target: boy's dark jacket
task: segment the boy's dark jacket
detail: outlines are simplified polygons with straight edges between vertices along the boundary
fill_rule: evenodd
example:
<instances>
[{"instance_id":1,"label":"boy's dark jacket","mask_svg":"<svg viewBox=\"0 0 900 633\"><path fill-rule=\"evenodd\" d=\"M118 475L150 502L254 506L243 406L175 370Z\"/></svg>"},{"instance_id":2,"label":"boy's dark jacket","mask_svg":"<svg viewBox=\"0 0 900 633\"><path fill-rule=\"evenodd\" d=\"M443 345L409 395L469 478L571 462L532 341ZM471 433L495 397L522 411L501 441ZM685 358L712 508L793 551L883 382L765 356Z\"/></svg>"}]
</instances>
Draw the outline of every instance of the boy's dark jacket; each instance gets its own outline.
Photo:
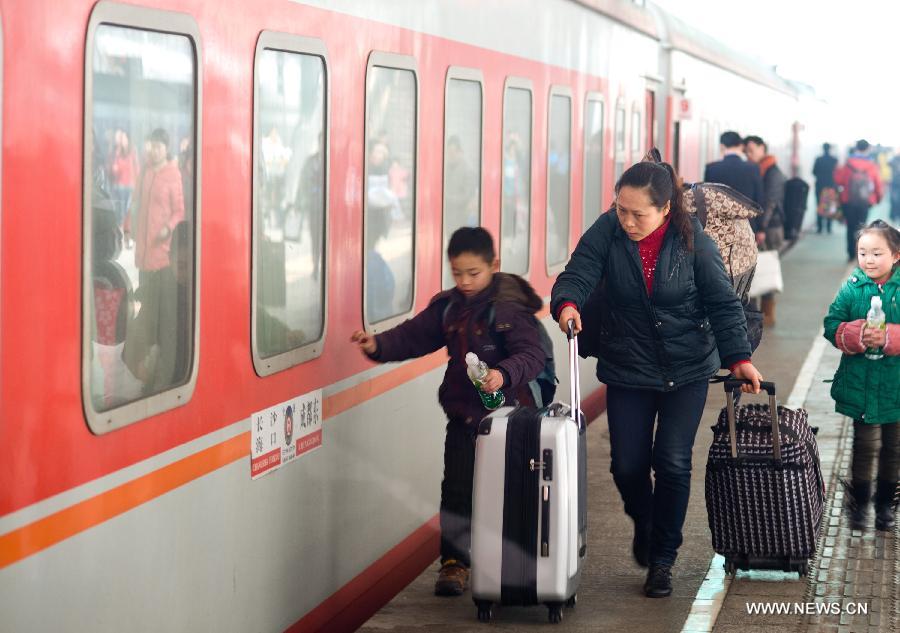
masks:
<instances>
[{"instance_id":1,"label":"boy's dark jacket","mask_svg":"<svg viewBox=\"0 0 900 633\"><path fill-rule=\"evenodd\" d=\"M470 423L477 422L488 413L466 373L465 354L472 351L490 367L500 369L505 379L503 388L508 404L518 399L521 404L534 405L528 382L535 379L544 367L545 359L537 328L542 326L532 317L542 306L542 301L525 279L510 274L495 273L489 286L476 295L468 298L455 288L434 295L427 308L413 318L388 331L376 336L377 350L371 357L381 362L396 361L422 356L447 346L449 361L438 395L440 403L449 418ZM488 327L490 308L494 306L493 328Z\"/></svg>"},{"instance_id":2,"label":"boy's dark jacket","mask_svg":"<svg viewBox=\"0 0 900 633\"><path fill-rule=\"evenodd\" d=\"M614 212L606 212L583 235L564 271L558 277L552 290L551 313L556 316L565 302L570 302L580 309L597 284L603 279L605 299L601 306L597 375L601 382L617 386L669 391L694 381L708 379L720 368L751 357L744 313L725 270L717 247L695 218L691 219L694 235L694 250L689 252L674 226L667 229L657 262L652 295L647 294L638 247L622 229Z\"/></svg>"}]
</instances>

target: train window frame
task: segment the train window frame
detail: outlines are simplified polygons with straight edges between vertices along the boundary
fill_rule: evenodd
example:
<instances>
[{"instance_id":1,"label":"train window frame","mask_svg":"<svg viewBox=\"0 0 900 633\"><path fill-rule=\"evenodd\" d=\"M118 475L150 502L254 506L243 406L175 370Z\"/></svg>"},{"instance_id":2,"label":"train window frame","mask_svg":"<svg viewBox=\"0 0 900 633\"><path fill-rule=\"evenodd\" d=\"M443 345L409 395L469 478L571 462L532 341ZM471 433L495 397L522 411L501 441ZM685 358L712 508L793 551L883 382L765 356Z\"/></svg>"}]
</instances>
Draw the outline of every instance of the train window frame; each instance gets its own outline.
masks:
<instances>
[{"instance_id":1,"label":"train window frame","mask_svg":"<svg viewBox=\"0 0 900 633\"><path fill-rule=\"evenodd\" d=\"M625 166L627 150L627 128L628 122L626 110L623 99L620 97L617 101L614 109L613 132L613 170L614 182L618 182L618 180L625 171Z\"/></svg>"},{"instance_id":2,"label":"train window frame","mask_svg":"<svg viewBox=\"0 0 900 633\"><path fill-rule=\"evenodd\" d=\"M637 103L633 103L631 108L630 137L630 141L631 163L634 164L640 161L646 152L644 149L642 152L643 122L644 119L641 106Z\"/></svg>"},{"instance_id":3,"label":"train window frame","mask_svg":"<svg viewBox=\"0 0 900 633\"><path fill-rule=\"evenodd\" d=\"M82 201L82 326L81 330L82 360L81 364L82 404L89 430L96 435L101 435L187 404L193 396L199 371L201 317L200 282L201 278L202 196L202 117L203 91L202 44L199 26L193 16L180 12L127 5L100 0L91 11L85 39L84 90ZM92 232L93 228L91 187L86 185L93 179L93 151L85 140L92 137L94 80L93 65L97 28L106 25L187 37L193 50L194 68L194 101L193 105L194 151L193 277L192 351L189 377L185 383L104 411L95 411L91 389L91 329L92 281L90 276L93 242Z\"/></svg>"},{"instance_id":4,"label":"train window frame","mask_svg":"<svg viewBox=\"0 0 900 633\"><path fill-rule=\"evenodd\" d=\"M587 196L588 169L587 152L589 141L587 137L588 131L586 120L590 103L600 104L600 141L599 206L598 217L603 214L603 199L605 179L604 177L605 157L606 127L605 129L607 111L605 98L602 92L589 91L585 95L582 118L583 138L582 157L583 161L582 168L582 233L588 228L587 217L588 217Z\"/></svg>"},{"instance_id":5,"label":"train window frame","mask_svg":"<svg viewBox=\"0 0 900 633\"><path fill-rule=\"evenodd\" d=\"M547 108L546 159L545 163L546 171L545 185L546 189L545 195L544 252L545 269L548 276L556 275L563 270L572 252L571 244L572 224L572 167L574 119L574 103L573 92L570 87L561 85L551 85L548 95ZM549 164L552 109L553 98L558 96L567 98L569 102L569 120L568 133L569 141L568 198L567 212L568 222L568 229L566 233L565 247L566 255L561 262L551 264L549 260L550 192L550 173Z\"/></svg>"},{"instance_id":6,"label":"train window frame","mask_svg":"<svg viewBox=\"0 0 900 633\"><path fill-rule=\"evenodd\" d=\"M442 185L441 202L441 241L442 247L440 252L441 266L441 289L448 289L453 287L452 276L450 285L444 288L444 275L449 272L450 268L448 260L444 253L449 237L447 233L446 217L446 199L445 195L446 179L446 170L447 122L447 107L451 81L466 81L479 84L481 107L480 118L479 141L478 196L478 210L476 226L481 226L483 221L484 163L484 127L485 105L483 72L479 69L457 66L449 66L445 77L444 96L442 169L441 176Z\"/></svg>"},{"instance_id":7,"label":"train window frame","mask_svg":"<svg viewBox=\"0 0 900 633\"><path fill-rule=\"evenodd\" d=\"M389 52L373 50L368 55L364 80L363 130L364 136L363 148L362 211L363 237L361 245L362 265L362 315L364 327L367 331L377 334L386 331L408 319L415 314L418 288L416 271L417 267L418 189L419 168L418 161L419 155L418 144L420 132L420 84L417 59L412 56ZM412 210L411 295L410 310L373 323L369 319L367 307L368 279L367 260L365 249L368 242L368 206L367 185L369 178L368 158L369 152L369 138L368 119L370 99L368 88L369 75L374 67L411 72L415 85L415 115L414 120L413 161L414 175L411 180L412 198Z\"/></svg>"},{"instance_id":8,"label":"train window frame","mask_svg":"<svg viewBox=\"0 0 900 633\"><path fill-rule=\"evenodd\" d=\"M504 82L503 91L503 100L501 104L501 137L499 161L502 170L504 147L503 143L506 133L506 100L510 89L527 91L530 103L529 116L529 145L527 173L528 177L528 189L527 194L528 210L526 226L525 255L525 271L514 273L527 280L530 279L532 250L531 246L533 207L533 184L535 109L534 104L534 89L532 80L524 77L512 76L507 76ZM499 226L498 255L500 259L500 270L503 271L503 187L501 178L499 206L500 210Z\"/></svg>"},{"instance_id":9,"label":"train window frame","mask_svg":"<svg viewBox=\"0 0 900 633\"><path fill-rule=\"evenodd\" d=\"M251 216L251 352L254 369L258 376L266 377L317 358L322 354L328 330L328 308L329 298L327 278L328 261L330 193L330 97L329 62L327 48L323 40L270 30L260 32L254 53L253 80L252 211ZM324 188L322 268L320 272L322 283L322 314L323 322L321 335L315 340L269 357L263 357L259 351L257 327L259 300L259 285L256 274L259 270L259 245L257 237L257 228L260 221L258 203L261 188L256 167L261 157L262 132L259 128L260 87L259 76L259 66L262 53L267 50L322 58L324 86L323 136L323 170Z\"/></svg>"},{"instance_id":10,"label":"train window frame","mask_svg":"<svg viewBox=\"0 0 900 633\"><path fill-rule=\"evenodd\" d=\"M703 179L706 164L708 164L710 156L709 154L710 146L710 126L708 120L704 118L700 120L699 124L698 139L698 173L697 180L699 181Z\"/></svg>"}]
</instances>

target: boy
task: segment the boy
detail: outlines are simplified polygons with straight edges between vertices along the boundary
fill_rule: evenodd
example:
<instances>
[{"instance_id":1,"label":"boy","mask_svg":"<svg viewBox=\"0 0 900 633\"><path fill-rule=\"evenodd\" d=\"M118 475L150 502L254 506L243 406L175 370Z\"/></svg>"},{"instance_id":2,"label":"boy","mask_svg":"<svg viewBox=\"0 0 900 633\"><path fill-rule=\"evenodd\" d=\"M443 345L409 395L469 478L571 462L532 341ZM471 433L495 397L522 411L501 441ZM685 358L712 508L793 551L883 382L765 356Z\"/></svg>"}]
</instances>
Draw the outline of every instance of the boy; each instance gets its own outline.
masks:
<instances>
[{"instance_id":1,"label":"boy","mask_svg":"<svg viewBox=\"0 0 900 633\"><path fill-rule=\"evenodd\" d=\"M472 488L476 432L479 422L488 413L466 372L465 354L472 351L491 368L484 385L485 391L503 390L508 404L537 405L529 385L544 368L546 356L538 331L541 326L532 315L542 307L542 301L527 282L517 276L498 272L499 265L491 235L483 228L462 227L452 234L447 251L456 287L435 295L425 310L391 330L375 336L358 330L350 337L368 357L379 362L398 361L425 355L446 346L450 359L437 396L447 418L440 511L441 535L441 568L435 587L435 595L456 596L464 593L468 579Z\"/></svg>"}]
</instances>

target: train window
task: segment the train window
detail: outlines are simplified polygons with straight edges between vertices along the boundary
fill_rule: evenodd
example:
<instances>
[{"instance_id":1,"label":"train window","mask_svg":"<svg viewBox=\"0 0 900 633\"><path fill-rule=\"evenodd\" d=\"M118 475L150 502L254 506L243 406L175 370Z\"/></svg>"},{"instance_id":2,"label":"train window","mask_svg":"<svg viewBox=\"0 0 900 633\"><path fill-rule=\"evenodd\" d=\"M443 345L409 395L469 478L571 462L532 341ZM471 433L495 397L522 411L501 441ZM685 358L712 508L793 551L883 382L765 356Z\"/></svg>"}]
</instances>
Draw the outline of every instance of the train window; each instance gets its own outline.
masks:
<instances>
[{"instance_id":1,"label":"train window","mask_svg":"<svg viewBox=\"0 0 900 633\"><path fill-rule=\"evenodd\" d=\"M254 75L253 264L253 283L251 325L251 345L255 370L262 377L316 357L321 353L325 327L326 286L325 257L327 202L327 88L325 47L320 41L272 32L262 32L257 43Z\"/></svg>"},{"instance_id":2,"label":"train window","mask_svg":"<svg viewBox=\"0 0 900 633\"><path fill-rule=\"evenodd\" d=\"M505 84L503 110L502 151L500 267L502 271L523 275L529 271L530 239L532 144L532 85L530 80L508 77Z\"/></svg>"},{"instance_id":3,"label":"train window","mask_svg":"<svg viewBox=\"0 0 900 633\"><path fill-rule=\"evenodd\" d=\"M588 93L586 97L584 119L584 147L583 222L582 231L586 230L600 215L603 211L602 204L603 175L604 119L604 103L600 93Z\"/></svg>"},{"instance_id":4,"label":"train window","mask_svg":"<svg viewBox=\"0 0 900 633\"><path fill-rule=\"evenodd\" d=\"M188 15L100 2L90 16L85 61L85 103L83 319L83 395L88 423L94 433L102 433L188 402L193 392L197 373L199 248L199 147L200 70L197 63L199 32L195 22Z\"/></svg>"},{"instance_id":5,"label":"train window","mask_svg":"<svg viewBox=\"0 0 900 633\"><path fill-rule=\"evenodd\" d=\"M641 113L637 106L633 106L631 114L631 150L632 164L640 161L644 153L641 142L642 123L641 122Z\"/></svg>"},{"instance_id":6,"label":"train window","mask_svg":"<svg viewBox=\"0 0 900 633\"><path fill-rule=\"evenodd\" d=\"M615 122L614 171L614 179L617 183L624 170L625 158L626 132L626 116L625 109L622 104L617 104L615 114Z\"/></svg>"},{"instance_id":7,"label":"train window","mask_svg":"<svg viewBox=\"0 0 900 633\"><path fill-rule=\"evenodd\" d=\"M483 103L482 76L481 71L452 67L448 71L445 96L443 199L443 248L441 252L443 289L450 288L454 284L448 261L444 255L451 233L461 226L479 226L481 211L481 180Z\"/></svg>"},{"instance_id":8,"label":"train window","mask_svg":"<svg viewBox=\"0 0 900 633\"><path fill-rule=\"evenodd\" d=\"M418 91L415 60L410 57L373 51L369 56L366 80L364 235L364 323L376 332L383 331L403 320L412 310L414 304L415 206Z\"/></svg>"},{"instance_id":9,"label":"train window","mask_svg":"<svg viewBox=\"0 0 900 633\"><path fill-rule=\"evenodd\" d=\"M548 274L552 274L564 265L568 257L570 218L571 129L571 90L563 87L552 87L550 95L548 134L547 181L546 259Z\"/></svg>"},{"instance_id":10,"label":"train window","mask_svg":"<svg viewBox=\"0 0 900 633\"><path fill-rule=\"evenodd\" d=\"M700 125L699 152L699 167L698 165L699 175L697 180L701 180L708 160L709 138L709 126L707 120L701 120Z\"/></svg>"}]
</instances>

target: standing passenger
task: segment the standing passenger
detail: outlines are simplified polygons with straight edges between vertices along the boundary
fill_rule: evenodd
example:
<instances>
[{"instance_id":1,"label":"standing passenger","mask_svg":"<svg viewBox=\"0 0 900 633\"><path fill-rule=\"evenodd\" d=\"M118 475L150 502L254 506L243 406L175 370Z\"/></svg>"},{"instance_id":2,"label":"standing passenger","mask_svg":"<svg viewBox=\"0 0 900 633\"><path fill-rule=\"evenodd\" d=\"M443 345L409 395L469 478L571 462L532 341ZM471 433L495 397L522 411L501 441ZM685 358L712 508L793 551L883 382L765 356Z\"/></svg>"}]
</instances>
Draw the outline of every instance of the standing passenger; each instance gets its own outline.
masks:
<instances>
[{"instance_id":1,"label":"standing passenger","mask_svg":"<svg viewBox=\"0 0 900 633\"><path fill-rule=\"evenodd\" d=\"M871 490L871 468L878 457L876 494L876 529L891 530L894 524L895 499L900 461L900 379L900 311L895 300L900 294L900 232L883 221L877 220L860 231L858 238L858 266L839 291L824 320L824 337L843 352L831 389L836 411L854 419L854 440L848 504L853 529L863 529ZM881 297L887 323L885 330L866 327L866 316L874 296ZM884 357L875 360L865 357L866 348L883 348Z\"/></svg>"},{"instance_id":2,"label":"standing passenger","mask_svg":"<svg viewBox=\"0 0 900 633\"><path fill-rule=\"evenodd\" d=\"M821 198L823 189L835 187L834 178L834 171L838 163L837 159L830 154L831 145L827 143L822 144L823 154L816 159L812 170L815 178L815 192L817 204L821 202ZM830 235L831 231L832 219L821 215L817 215L817 233L821 234L824 227Z\"/></svg>"},{"instance_id":3,"label":"standing passenger","mask_svg":"<svg viewBox=\"0 0 900 633\"><path fill-rule=\"evenodd\" d=\"M840 198L846 223L848 261L855 261L857 256L856 239L857 232L866 224L870 207L881 201L883 193L881 180L878 167L868 156L870 145L866 140L859 140L850 154L844 166L837 168L834 173L834 180L840 191Z\"/></svg>"},{"instance_id":4,"label":"standing passenger","mask_svg":"<svg viewBox=\"0 0 900 633\"><path fill-rule=\"evenodd\" d=\"M514 275L497 272L499 266L491 235L481 227L463 227L454 232L449 241L447 252L456 287L433 296L428 307L413 318L386 332L374 335L361 331L354 332L352 339L368 357L379 362L398 361L425 355L447 346L449 362L437 397L448 418L444 450L444 476L441 489L440 519L441 529L441 569L435 588L435 595L455 596L465 592L470 566L470 538L475 441L479 422L488 412L467 374L466 352L475 352L491 369L483 385L486 392L503 390L508 404L537 405L529 384L544 369L545 355L537 328L542 327L533 316L543 304L527 281Z\"/></svg>"},{"instance_id":5,"label":"standing passenger","mask_svg":"<svg viewBox=\"0 0 900 633\"><path fill-rule=\"evenodd\" d=\"M744 313L724 269L717 246L682 206L681 181L668 163L639 162L625 171L616 185L615 210L603 214L584 234L552 291L552 312L565 332L568 321L574 319L576 332L581 330L581 308L599 281L603 295L599 318L597 377L608 386L607 401L613 476L628 515L634 520L633 554L638 564L650 567L644 589L648 597L665 597L671 594L671 571L680 545L690 489L692 447L706 400L709 379L722 367L730 368L736 378L752 380L741 389L757 393L762 376L751 363ZM655 472L655 489L649 474Z\"/></svg>"},{"instance_id":6,"label":"standing passenger","mask_svg":"<svg viewBox=\"0 0 900 633\"><path fill-rule=\"evenodd\" d=\"M784 241L784 216L783 203L786 178L776 163L776 158L768 153L767 144L758 136L749 136L744 139L745 151L749 161L758 165L763 182L763 213L750 221L756 235L757 245L760 250L780 250ZM775 292L761 296L761 306L765 326L770 327L775 324Z\"/></svg>"},{"instance_id":7,"label":"standing passenger","mask_svg":"<svg viewBox=\"0 0 900 633\"><path fill-rule=\"evenodd\" d=\"M743 158L744 144L740 135L733 131L726 131L720 136L721 150L724 158L720 161L707 164L704 175L704 181L723 184L729 186L763 207L764 201L763 188L759 170L756 165L746 162Z\"/></svg>"},{"instance_id":8,"label":"standing passenger","mask_svg":"<svg viewBox=\"0 0 900 633\"><path fill-rule=\"evenodd\" d=\"M900 220L900 151L893 156L889 163L891 174L891 194L890 217L892 221Z\"/></svg>"}]
</instances>

